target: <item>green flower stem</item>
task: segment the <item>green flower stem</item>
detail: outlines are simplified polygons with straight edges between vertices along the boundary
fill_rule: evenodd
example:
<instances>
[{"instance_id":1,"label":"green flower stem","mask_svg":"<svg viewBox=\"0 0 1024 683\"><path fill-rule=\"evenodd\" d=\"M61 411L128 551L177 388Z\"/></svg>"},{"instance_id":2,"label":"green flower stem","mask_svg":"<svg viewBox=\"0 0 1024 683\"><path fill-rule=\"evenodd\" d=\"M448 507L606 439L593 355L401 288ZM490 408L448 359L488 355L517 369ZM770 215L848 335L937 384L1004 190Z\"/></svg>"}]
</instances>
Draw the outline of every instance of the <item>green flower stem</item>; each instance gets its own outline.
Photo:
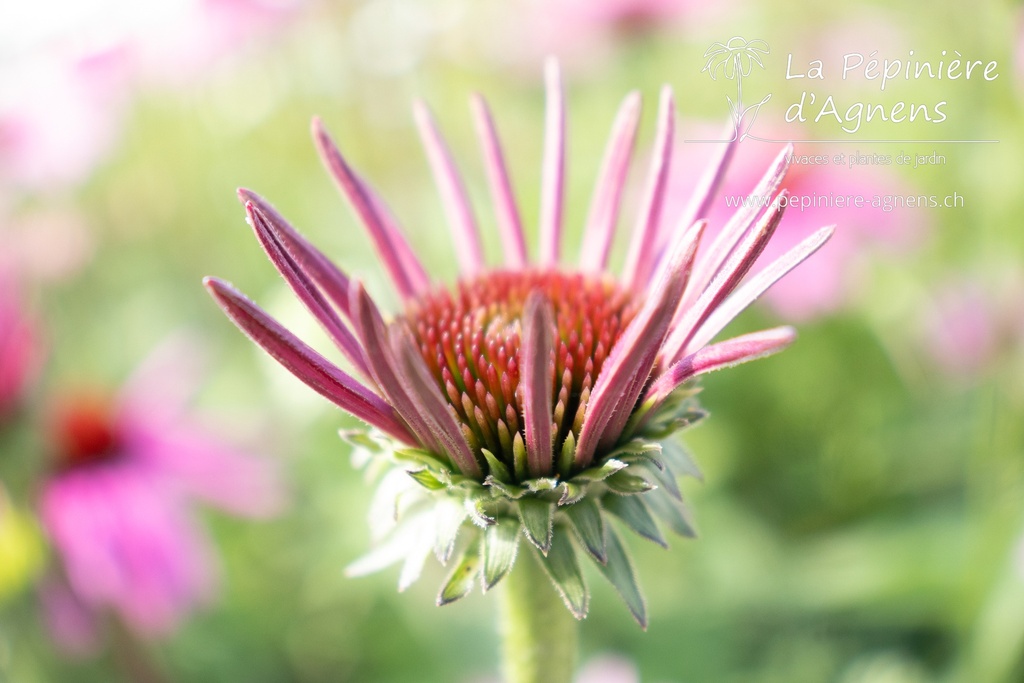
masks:
<instances>
[{"instance_id":1,"label":"green flower stem","mask_svg":"<svg viewBox=\"0 0 1024 683\"><path fill-rule=\"evenodd\" d=\"M568 610L530 548L521 548L521 555L508 576L502 583L499 627L503 645L504 674L506 683L571 683L576 659L576 636L577 622Z\"/></svg>"}]
</instances>

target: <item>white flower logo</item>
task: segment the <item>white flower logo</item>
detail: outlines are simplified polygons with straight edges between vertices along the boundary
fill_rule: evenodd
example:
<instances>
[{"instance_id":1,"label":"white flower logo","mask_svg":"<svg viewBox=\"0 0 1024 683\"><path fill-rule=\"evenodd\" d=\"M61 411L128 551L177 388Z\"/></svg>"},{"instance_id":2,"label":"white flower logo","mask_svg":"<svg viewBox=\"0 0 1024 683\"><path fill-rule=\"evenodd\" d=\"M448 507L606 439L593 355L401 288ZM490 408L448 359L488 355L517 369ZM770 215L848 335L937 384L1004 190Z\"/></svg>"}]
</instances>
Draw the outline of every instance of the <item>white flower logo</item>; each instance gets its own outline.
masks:
<instances>
[{"instance_id":1,"label":"white flower logo","mask_svg":"<svg viewBox=\"0 0 1024 683\"><path fill-rule=\"evenodd\" d=\"M759 108L771 98L771 94L766 95L762 100L744 109L742 102L743 92L743 78L750 76L755 65L764 70L762 58L770 53L770 48L764 40L756 39L749 41L740 36L735 36L724 43L715 41L702 56L706 60L701 72L708 72L712 79L717 81L720 74L727 79L736 81L737 89L735 101L726 95L735 124L735 135L739 134L742 120L749 115L749 120L743 134L744 138L756 119Z\"/></svg>"}]
</instances>

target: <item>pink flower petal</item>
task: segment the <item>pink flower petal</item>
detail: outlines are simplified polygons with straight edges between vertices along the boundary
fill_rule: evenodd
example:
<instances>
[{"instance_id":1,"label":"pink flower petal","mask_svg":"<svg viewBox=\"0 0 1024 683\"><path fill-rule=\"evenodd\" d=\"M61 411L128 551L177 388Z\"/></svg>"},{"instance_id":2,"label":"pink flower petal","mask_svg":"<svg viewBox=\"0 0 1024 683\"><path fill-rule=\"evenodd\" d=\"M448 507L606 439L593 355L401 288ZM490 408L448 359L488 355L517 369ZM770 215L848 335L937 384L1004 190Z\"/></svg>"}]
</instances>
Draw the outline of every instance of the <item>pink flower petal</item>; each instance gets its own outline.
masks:
<instances>
[{"instance_id":1,"label":"pink flower petal","mask_svg":"<svg viewBox=\"0 0 1024 683\"><path fill-rule=\"evenodd\" d=\"M608 255L612 245L622 197L638 130L641 110L641 95L635 91L627 96L621 105L612 128L591 202L580 258L580 265L583 270L603 271L607 264Z\"/></svg>"},{"instance_id":2,"label":"pink flower petal","mask_svg":"<svg viewBox=\"0 0 1024 683\"><path fill-rule=\"evenodd\" d=\"M700 221L677 240L669 256L664 263L644 306L624 332L611 351L597 379L587 407L584 422L577 445L575 460L577 467L584 468L589 465L598 449L607 449L620 436L635 403L654 366L685 288L705 224Z\"/></svg>"},{"instance_id":3,"label":"pink flower petal","mask_svg":"<svg viewBox=\"0 0 1024 683\"><path fill-rule=\"evenodd\" d=\"M496 210L498 226L505 254L505 262L511 268L523 268L528 260L525 239L520 215L505 162L501 145L490 109L482 96L476 95L470 100L478 137L483 151L485 167L491 190L492 199Z\"/></svg>"},{"instance_id":4,"label":"pink flower petal","mask_svg":"<svg viewBox=\"0 0 1024 683\"><path fill-rule=\"evenodd\" d=\"M664 195L671 165L675 124L675 106L671 87L665 86L662 91L658 117L658 128L642 206L634 232L622 277L623 282L637 286L646 285L653 272L656 259L656 246Z\"/></svg>"},{"instance_id":5,"label":"pink flower petal","mask_svg":"<svg viewBox=\"0 0 1024 683\"><path fill-rule=\"evenodd\" d=\"M554 349L553 330L555 326L554 315L549 303L541 292L535 290L527 299L522 317L522 338L518 356L520 368L520 385L523 393L522 406L529 473L535 477L549 476L552 471L553 453L552 440L553 382L552 354Z\"/></svg>"},{"instance_id":6,"label":"pink flower petal","mask_svg":"<svg viewBox=\"0 0 1024 683\"><path fill-rule=\"evenodd\" d=\"M416 443L405 427L397 418L391 406L298 339L251 301L224 281L214 278L205 278L204 284L221 307L242 331L299 379L325 397L360 419L409 444Z\"/></svg>"},{"instance_id":7,"label":"pink flower petal","mask_svg":"<svg viewBox=\"0 0 1024 683\"><path fill-rule=\"evenodd\" d=\"M687 381L699 375L740 364L779 352L791 344L796 338L796 331L790 327L780 327L737 337L699 350L674 363L668 370L652 383L645 395L645 401L653 402L655 408L677 388Z\"/></svg>"},{"instance_id":8,"label":"pink flower petal","mask_svg":"<svg viewBox=\"0 0 1024 683\"><path fill-rule=\"evenodd\" d=\"M546 111L542 176L540 226L540 265L547 266L557 264L560 258L561 238L564 204L564 195L566 119L565 96L559 64L551 57L545 65Z\"/></svg>"},{"instance_id":9,"label":"pink flower petal","mask_svg":"<svg viewBox=\"0 0 1024 683\"><path fill-rule=\"evenodd\" d=\"M401 250L396 247L396 240L400 238L393 230L389 230L378 210L375 202L364 183L354 172L343 157L318 118L314 118L312 124L313 135L323 163L328 170L366 228L380 257L392 278L399 293L406 298L415 296L417 292L414 280L399 254Z\"/></svg>"},{"instance_id":10,"label":"pink flower petal","mask_svg":"<svg viewBox=\"0 0 1024 683\"><path fill-rule=\"evenodd\" d=\"M365 361L363 351L357 340L296 261L291 256L271 226L266 216L251 203L247 203L246 208L248 220L261 244L272 262L301 302L320 324L349 361L365 376L369 376L369 371Z\"/></svg>"}]
</instances>

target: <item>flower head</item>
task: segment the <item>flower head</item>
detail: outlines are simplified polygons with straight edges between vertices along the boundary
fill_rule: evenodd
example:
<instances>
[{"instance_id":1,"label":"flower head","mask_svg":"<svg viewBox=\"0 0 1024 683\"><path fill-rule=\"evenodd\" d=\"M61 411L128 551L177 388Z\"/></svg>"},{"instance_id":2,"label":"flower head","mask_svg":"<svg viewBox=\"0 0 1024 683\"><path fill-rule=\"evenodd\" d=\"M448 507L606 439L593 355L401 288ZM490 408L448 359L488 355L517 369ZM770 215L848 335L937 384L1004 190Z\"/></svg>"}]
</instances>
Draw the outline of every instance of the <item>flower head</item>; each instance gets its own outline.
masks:
<instances>
[{"instance_id":1,"label":"flower head","mask_svg":"<svg viewBox=\"0 0 1024 683\"><path fill-rule=\"evenodd\" d=\"M239 515L265 515L274 511L280 502L278 482L268 463L237 452L189 423L180 413L174 381L153 382L157 369L152 366L140 372L115 401L89 394L68 395L54 410L51 432L54 458L52 472L42 486L40 502L41 521L56 551L60 569L42 590L54 637L70 652L89 652L96 644L98 617L113 615L138 634L151 637L169 634L187 613L214 598L216 585L215 556L193 512L198 500Z\"/></svg>"},{"instance_id":2,"label":"flower head","mask_svg":"<svg viewBox=\"0 0 1024 683\"><path fill-rule=\"evenodd\" d=\"M659 230L673 146L675 114L671 89L662 90L657 134L642 205L623 273L615 276L606 268L639 119L640 95L629 94L617 116L592 201L579 265L568 265L561 238L564 199L566 111L558 66L547 67L547 109L537 258L529 258L521 216L491 113L479 96L471 101L505 254L503 266L487 267L471 204L451 156L427 107L416 104L416 119L451 227L462 276L452 288L431 282L393 216L366 181L352 169L317 120L312 131L324 163L366 227L405 305L401 312L387 320L362 285L336 267L257 194L240 190L252 228L286 281L329 334L361 380L327 361L223 280L208 278L205 284L231 320L307 385L375 428L368 434L349 435L372 462L396 466L383 476L370 520L379 546L348 570L355 575L404 560L400 586L416 579L430 550L453 569L438 598L440 605L466 595L479 578L485 591L500 581L514 563L520 538L526 537L575 616L586 615L588 599L576 551L591 555L643 625L647 614L623 546L605 515L610 512L639 534L665 545L655 516L684 536L695 533L675 477L698 472L687 454L667 437L704 415L693 403L691 381L700 374L778 351L795 338L790 327L767 330L708 345L733 318L768 287L824 243L832 229L820 230L741 286L741 281L772 235L783 213L780 204L740 212L698 256L704 222L692 219L672 230ZM786 169L785 149L762 180L764 193L775 193ZM725 154L711 174L720 174L729 157Z\"/></svg>"}]
</instances>

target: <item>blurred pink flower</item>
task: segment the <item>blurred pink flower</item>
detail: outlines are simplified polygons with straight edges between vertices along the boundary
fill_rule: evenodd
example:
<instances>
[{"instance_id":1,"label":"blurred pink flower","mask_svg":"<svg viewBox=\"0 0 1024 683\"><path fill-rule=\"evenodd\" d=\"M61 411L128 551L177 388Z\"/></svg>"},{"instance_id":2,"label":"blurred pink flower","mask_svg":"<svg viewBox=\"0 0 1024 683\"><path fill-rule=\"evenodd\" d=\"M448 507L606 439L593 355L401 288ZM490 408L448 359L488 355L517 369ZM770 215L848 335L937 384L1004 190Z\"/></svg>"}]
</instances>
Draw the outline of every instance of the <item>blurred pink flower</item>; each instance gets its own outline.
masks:
<instances>
[{"instance_id":1,"label":"blurred pink flower","mask_svg":"<svg viewBox=\"0 0 1024 683\"><path fill-rule=\"evenodd\" d=\"M865 255L882 251L902 252L916 244L922 233L922 221L913 209L891 209L871 205L875 197L884 198L908 193L905 184L887 166L834 164L831 159L836 152L800 144L794 155L824 155L830 162L823 165L792 164L783 185L790 193L790 207L765 253L768 261L788 250L824 225L834 224L838 227L829 244L825 245L815 259L809 259L764 295L764 301L779 315L788 319L804 320L831 313L848 304L857 290ZM754 169L766 167L782 148L782 144L765 142L748 138L739 143L720 190L702 216L709 220L708 237L712 239L736 211L736 202L754 192L759 179ZM662 231L673 229L686 208L689 190L698 179L697 170L707 167L707 160L717 153L721 145L693 142L684 144L677 163L673 165L670 184L678 190L667 194ZM721 138L721 132L710 126L691 131L687 138L714 140ZM863 207L830 205L830 197L861 196L866 203ZM802 198L811 203L810 207L800 205Z\"/></svg>"},{"instance_id":2,"label":"blurred pink flower","mask_svg":"<svg viewBox=\"0 0 1024 683\"><path fill-rule=\"evenodd\" d=\"M243 50L254 42L255 37L281 30L282 21L292 16L303 0L160 0L147 4L144 12L133 12L137 19L124 31L117 50L139 80L176 85L185 85L203 77L209 68L222 59Z\"/></svg>"},{"instance_id":3,"label":"blurred pink flower","mask_svg":"<svg viewBox=\"0 0 1024 683\"><path fill-rule=\"evenodd\" d=\"M1019 349L1024 338L1024 305L1018 294L1024 287L1024 274L1016 272L988 275L992 283L960 274L933 287L930 299L931 305L919 321L918 338L937 367L946 375L955 379L966 380L974 378L995 367L1000 358Z\"/></svg>"},{"instance_id":4,"label":"blurred pink flower","mask_svg":"<svg viewBox=\"0 0 1024 683\"><path fill-rule=\"evenodd\" d=\"M997 344L996 322L992 303L976 282L950 282L938 288L933 299L934 306L926 324L926 336L928 349L933 359L950 374L963 376L975 374L983 368L995 353Z\"/></svg>"},{"instance_id":5,"label":"blurred pink flower","mask_svg":"<svg viewBox=\"0 0 1024 683\"><path fill-rule=\"evenodd\" d=\"M651 29L674 21L687 14L701 9L706 4L697 0L558 0L547 4L551 14L564 21L573 21L622 31Z\"/></svg>"},{"instance_id":6,"label":"blurred pink flower","mask_svg":"<svg viewBox=\"0 0 1024 683\"><path fill-rule=\"evenodd\" d=\"M20 4L15 17L30 28L18 34L0 29L0 40L11 40L14 58L0 65L0 183L31 190L53 190L82 182L111 151L119 137L128 99L134 87L153 83L180 86L202 80L219 60L244 48L256 35L273 32L301 1L241 0L156 0L144 3L115 0L108 2L81 2L71 14L56 11L48 3ZM0 10L0 26L4 23L6 13Z\"/></svg>"},{"instance_id":7,"label":"blurred pink flower","mask_svg":"<svg viewBox=\"0 0 1024 683\"><path fill-rule=\"evenodd\" d=\"M44 602L54 636L68 652L85 654L99 642L95 624L112 615L134 632L147 638L170 634L189 612L212 601L218 585L215 553L194 514L194 503L203 502L236 515L264 517L279 510L283 499L273 463L242 454L199 429L182 415L186 393L180 376L167 375L163 363L153 362L142 368L113 403L82 394L66 398L54 412L52 431L57 465L41 490L41 518L59 559L61 577L43 588Z\"/></svg>"},{"instance_id":8,"label":"blurred pink flower","mask_svg":"<svg viewBox=\"0 0 1024 683\"><path fill-rule=\"evenodd\" d=\"M3 84L0 88L0 183L23 189L53 189L75 184L83 180L110 151L116 139L123 108L123 95L104 67L85 60L67 60L47 55L24 63L6 73L0 72Z\"/></svg>"},{"instance_id":9,"label":"blurred pink flower","mask_svg":"<svg viewBox=\"0 0 1024 683\"><path fill-rule=\"evenodd\" d=\"M37 323L25 307L13 276L0 267L0 424L14 410L38 374L44 355L42 338Z\"/></svg>"}]
</instances>

